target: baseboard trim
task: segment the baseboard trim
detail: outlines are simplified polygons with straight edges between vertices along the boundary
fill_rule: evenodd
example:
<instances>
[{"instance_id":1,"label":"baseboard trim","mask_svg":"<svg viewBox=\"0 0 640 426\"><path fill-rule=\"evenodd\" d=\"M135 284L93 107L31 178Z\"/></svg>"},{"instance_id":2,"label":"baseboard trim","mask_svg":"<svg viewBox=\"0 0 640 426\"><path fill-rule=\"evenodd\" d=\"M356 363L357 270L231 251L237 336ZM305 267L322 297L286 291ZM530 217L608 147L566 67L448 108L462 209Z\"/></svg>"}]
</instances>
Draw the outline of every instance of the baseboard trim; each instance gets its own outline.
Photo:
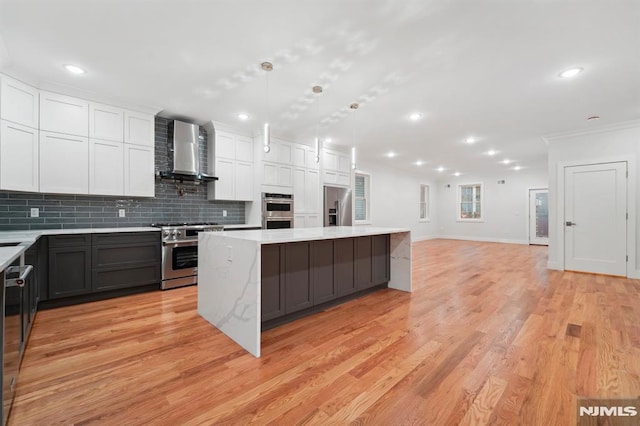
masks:
<instances>
[{"instance_id":1,"label":"baseboard trim","mask_svg":"<svg viewBox=\"0 0 640 426\"><path fill-rule=\"evenodd\" d=\"M453 235L440 235L433 238L443 239L460 240L497 243L516 244L527 245L528 241L524 240L506 239L500 239L484 237L461 236Z\"/></svg>"},{"instance_id":2,"label":"baseboard trim","mask_svg":"<svg viewBox=\"0 0 640 426\"><path fill-rule=\"evenodd\" d=\"M632 271L628 273L628 278L633 279L640 279L640 270L632 270Z\"/></svg>"}]
</instances>

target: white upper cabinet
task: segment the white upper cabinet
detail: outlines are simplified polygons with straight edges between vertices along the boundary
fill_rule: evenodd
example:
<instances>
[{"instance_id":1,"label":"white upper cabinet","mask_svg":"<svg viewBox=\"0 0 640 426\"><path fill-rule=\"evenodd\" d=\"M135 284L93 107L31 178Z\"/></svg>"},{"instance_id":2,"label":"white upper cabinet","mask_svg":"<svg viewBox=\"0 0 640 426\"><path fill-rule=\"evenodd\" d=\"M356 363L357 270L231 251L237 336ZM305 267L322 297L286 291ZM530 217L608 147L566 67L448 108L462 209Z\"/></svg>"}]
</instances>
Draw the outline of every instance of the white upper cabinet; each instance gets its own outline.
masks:
<instances>
[{"instance_id":1,"label":"white upper cabinet","mask_svg":"<svg viewBox=\"0 0 640 426\"><path fill-rule=\"evenodd\" d=\"M36 192L39 190L39 153L38 130L31 127L25 126L7 121L1 119L0 124L0 189L5 190Z\"/></svg>"},{"instance_id":2,"label":"white upper cabinet","mask_svg":"<svg viewBox=\"0 0 640 426\"><path fill-rule=\"evenodd\" d=\"M98 140L99 139L89 139L89 194L102 195L124 195L124 150L122 142Z\"/></svg>"},{"instance_id":3,"label":"white upper cabinet","mask_svg":"<svg viewBox=\"0 0 640 426\"><path fill-rule=\"evenodd\" d=\"M295 144L292 148L292 157L294 166L307 167L307 147L299 144Z\"/></svg>"},{"instance_id":4,"label":"white upper cabinet","mask_svg":"<svg viewBox=\"0 0 640 426\"><path fill-rule=\"evenodd\" d=\"M82 136L87 137L89 128L88 119L89 102L85 100L53 93L40 91L40 130L78 136Z\"/></svg>"},{"instance_id":5,"label":"white upper cabinet","mask_svg":"<svg viewBox=\"0 0 640 426\"><path fill-rule=\"evenodd\" d=\"M234 160L235 158L235 136L234 134L222 131L215 131L215 159L222 158Z\"/></svg>"},{"instance_id":6,"label":"white upper cabinet","mask_svg":"<svg viewBox=\"0 0 640 426\"><path fill-rule=\"evenodd\" d=\"M349 155L342 153L338 153L338 171L342 172L343 173L350 173L350 164L351 160Z\"/></svg>"},{"instance_id":7,"label":"white upper cabinet","mask_svg":"<svg viewBox=\"0 0 640 426\"><path fill-rule=\"evenodd\" d=\"M153 115L140 112L125 110L124 113L124 143L153 147L155 143L154 133L155 123L155 118Z\"/></svg>"},{"instance_id":8,"label":"white upper cabinet","mask_svg":"<svg viewBox=\"0 0 640 426\"><path fill-rule=\"evenodd\" d=\"M322 158L323 176L322 183L327 184L345 186L351 186L351 162L350 155L340 151L324 148L322 151Z\"/></svg>"},{"instance_id":9,"label":"white upper cabinet","mask_svg":"<svg viewBox=\"0 0 640 426\"><path fill-rule=\"evenodd\" d=\"M235 164L235 171L234 169L235 177L235 200L242 201L253 201L253 180L254 168L253 163L237 161Z\"/></svg>"},{"instance_id":10,"label":"white upper cabinet","mask_svg":"<svg viewBox=\"0 0 640 426\"><path fill-rule=\"evenodd\" d=\"M280 164L284 164L289 165L293 164L293 154L292 147L290 144L282 142L277 142L278 148L278 158L277 162Z\"/></svg>"},{"instance_id":11,"label":"white upper cabinet","mask_svg":"<svg viewBox=\"0 0 640 426\"><path fill-rule=\"evenodd\" d=\"M322 165L325 170L338 170L338 156L337 152L324 149L322 157Z\"/></svg>"},{"instance_id":12,"label":"white upper cabinet","mask_svg":"<svg viewBox=\"0 0 640 426\"><path fill-rule=\"evenodd\" d=\"M253 139L248 137L237 135L235 141L235 159L239 161L248 162L253 162Z\"/></svg>"},{"instance_id":13,"label":"white upper cabinet","mask_svg":"<svg viewBox=\"0 0 640 426\"><path fill-rule=\"evenodd\" d=\"M89 143L86 137L69 135L40 131L40 191L47 193L88 194L89 190Z\"/></svg>"},{"instance_id":14,"label":"white upper cabinet","mask_svg":"<svg viewBox=\"0 0 640 426\"><path fill-rule=\"evenodd\" d=\"M150 147L131 144L124 144L124 195L132 196L153 197L155 194L154 157L154 147Z\"/></svg>"},{"instance_id":15,"label":"white upper cabinet","mask_svg":"<svg viewBox=\"0 0 640 426\"><path fill-rule=\"evenodd\" d=\"M0 97L0 118L15 123L34 128L38 128L39 124L39 91L35 88L8 77L6 76L1 76Z\"/></svg>"},{"instance_id":16,"label":"white upper cabinet","mask_svg":"<svg viewBox=\"0 0 640 426\"><path fill-rule=\"evenodd\" d=\"M89 137L92 138L118 142L123 142L124 138L124 111L118 108L91 102L89 105Z\"/></svg>"}]
</instances>

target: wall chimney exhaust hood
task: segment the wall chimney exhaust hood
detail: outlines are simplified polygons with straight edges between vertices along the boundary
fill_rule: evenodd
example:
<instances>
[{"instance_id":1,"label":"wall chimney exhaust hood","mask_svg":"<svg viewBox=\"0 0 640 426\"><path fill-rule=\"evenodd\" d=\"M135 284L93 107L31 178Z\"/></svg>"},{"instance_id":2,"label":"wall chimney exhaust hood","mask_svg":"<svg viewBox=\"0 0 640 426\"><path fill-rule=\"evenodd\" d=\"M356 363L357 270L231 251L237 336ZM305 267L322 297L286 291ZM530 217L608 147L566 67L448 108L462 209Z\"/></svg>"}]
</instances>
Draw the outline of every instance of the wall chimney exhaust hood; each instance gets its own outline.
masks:
<instances>
[{"instance_id":1,"label":"wall chimney exhaust hood","mask_svg":"<svg viewBox=\"0 0 640 426\"><path fill-rule=\"evenodd\" d=\"M199 125L174 120L169 126L169 156L171 169L160 173L160 178L168 178L183 181L190 181L197 182L218 180L218 178L205 173L200 173L200 156L198 140L199 136Z\"/></svg>"}]
</instances>

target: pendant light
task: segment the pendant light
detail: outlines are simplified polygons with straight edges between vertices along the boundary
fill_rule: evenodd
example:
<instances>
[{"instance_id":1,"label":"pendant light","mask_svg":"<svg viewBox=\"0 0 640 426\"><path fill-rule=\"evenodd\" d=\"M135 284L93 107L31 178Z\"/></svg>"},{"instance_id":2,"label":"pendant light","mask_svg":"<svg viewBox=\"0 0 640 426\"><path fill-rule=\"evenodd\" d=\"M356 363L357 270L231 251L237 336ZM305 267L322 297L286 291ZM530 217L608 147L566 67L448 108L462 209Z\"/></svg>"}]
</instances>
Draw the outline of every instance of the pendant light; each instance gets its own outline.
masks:
<instances>
[{"instance_id":1,"label":"pendant light","mask_svg":"<svg viewBox=\"0 0 640 426\"><path fill-rule=\"evenodd\" d=\"M314 143L315 153L315 163L319 163L320 159L320 155L319 148L320 150L319 137L320 114L320 97L318 97L317 108L317 113L318 115L316 127L315 144ZM323 90L321 86L314 86L312 89L313 93L317 94L321 94Z\"/></svg>"},{"instance_id":2,"label":"pendant light","mask_svg":"<svg viewBox=\"0 0 640 426\"><path fill-rule=\"evenodd\" d=\"M354 171L356 168L356 150L355 146L352 146L351 153L351 166ZM355 144L355 115L352 119L352 143ZM349 106L351 110L354 111L359 108L359 104L357 103L353 103Z\"/></svg>"},{"instance_id":3,"label":"pendant light","mask_svg":"<svg viewBox=\"0 0 640 426\"><path fill-rule=\"evenodd\" d=\"M261 67L266 73L265 77L266 85L266 116L264 125L263 130L263 149L265 153L270 153L270 135L269 112L269 84L268 73L273 70L273 64L268 62L261 63Z\"/></svg>"}]
</instances>

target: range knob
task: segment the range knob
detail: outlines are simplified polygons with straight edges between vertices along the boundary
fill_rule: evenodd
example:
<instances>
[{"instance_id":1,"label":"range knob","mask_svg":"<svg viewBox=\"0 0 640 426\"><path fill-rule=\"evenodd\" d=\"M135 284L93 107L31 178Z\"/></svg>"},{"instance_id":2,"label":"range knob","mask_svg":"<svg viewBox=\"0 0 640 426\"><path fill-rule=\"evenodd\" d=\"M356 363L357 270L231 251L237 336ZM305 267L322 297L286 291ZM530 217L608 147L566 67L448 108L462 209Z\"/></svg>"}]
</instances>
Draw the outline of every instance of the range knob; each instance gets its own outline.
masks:
<instances>
[{"instance_id":1,"label":"range knob","mask_svg":"<svg viewBox=\"0 0 640 426\"><path fill-rule=\"evenodd\" d=\"M181 236L181 231L177 230L174 230L172 234L174 238L176 238L180 236Z\"/></svg>"},{"instance_id":2,"label":"range knob","mask_svg":"<svg viewBox=\"0 0 640 426\"><path fill-rule=\"evenodd\" d=\"M167 238L168 237L170 236L170 232L168 231L164 231L163 233L163 237Z\"/></svg>"}]
</instances>

